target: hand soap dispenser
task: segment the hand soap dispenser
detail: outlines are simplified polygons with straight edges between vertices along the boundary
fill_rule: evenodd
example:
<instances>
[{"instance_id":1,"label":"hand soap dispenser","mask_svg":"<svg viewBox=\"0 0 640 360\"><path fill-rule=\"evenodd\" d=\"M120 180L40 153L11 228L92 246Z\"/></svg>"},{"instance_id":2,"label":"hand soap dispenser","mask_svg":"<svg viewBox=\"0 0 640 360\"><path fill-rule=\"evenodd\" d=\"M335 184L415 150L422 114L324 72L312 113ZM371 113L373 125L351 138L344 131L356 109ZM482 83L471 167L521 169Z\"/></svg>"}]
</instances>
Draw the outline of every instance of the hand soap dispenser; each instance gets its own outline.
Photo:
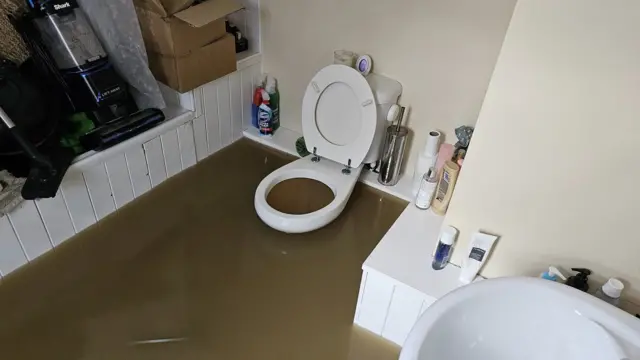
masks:
<instances>
[{"instance_id":1,"label":"hand soap dispenser","mask_svg":"<svg viewBox=\"0 0 640 360\"><path fill-rule=\"evenodd\" d=\"M558 277L559 277L564 281L568 280L567 279L556 267L552 266L550 266L547 272L542 273L540 277L543 279L554 281L557 281Z\"/></svg>"},{"instance_id":2,"label":"hand soap dispenser","mask_svg":"<svg viewBox=\"0 0 640 360\"><path fill-rule=\"evenodd\" d=\"M582 291L587 292L589 289L588 280L588 276L592 273L589 269L581 268L573 268L570 270L578 272L577 274L570 277L566 280L566 285L573 287Z\"/></svg>"}]
</instances>

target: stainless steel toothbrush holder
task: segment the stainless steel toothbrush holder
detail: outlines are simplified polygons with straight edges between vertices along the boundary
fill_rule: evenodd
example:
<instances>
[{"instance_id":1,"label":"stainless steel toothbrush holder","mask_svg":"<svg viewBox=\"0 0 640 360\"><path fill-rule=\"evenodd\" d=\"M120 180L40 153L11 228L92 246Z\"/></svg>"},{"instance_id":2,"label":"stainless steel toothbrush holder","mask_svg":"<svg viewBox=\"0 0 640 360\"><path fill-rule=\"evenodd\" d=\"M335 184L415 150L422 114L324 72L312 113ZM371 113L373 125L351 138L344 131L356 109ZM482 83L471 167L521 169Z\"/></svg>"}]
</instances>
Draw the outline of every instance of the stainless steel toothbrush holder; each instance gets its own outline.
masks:
<instances>
[{"instance_id":1,"label":"stainless steel toothbrush holder","mask_svg":"<svg viewBox=\"0 0 640 360\"><path fill-rule=\"evenodd\" d=\"M378 178L379 183L386 186L393 186L397 184L399 180L400 170L402 164L406 142L407 141L408 129L405 127L400 126L399 129L396 125L392 125L387 127L381 159L381 165Z\"/></svg>"}]
</instances>

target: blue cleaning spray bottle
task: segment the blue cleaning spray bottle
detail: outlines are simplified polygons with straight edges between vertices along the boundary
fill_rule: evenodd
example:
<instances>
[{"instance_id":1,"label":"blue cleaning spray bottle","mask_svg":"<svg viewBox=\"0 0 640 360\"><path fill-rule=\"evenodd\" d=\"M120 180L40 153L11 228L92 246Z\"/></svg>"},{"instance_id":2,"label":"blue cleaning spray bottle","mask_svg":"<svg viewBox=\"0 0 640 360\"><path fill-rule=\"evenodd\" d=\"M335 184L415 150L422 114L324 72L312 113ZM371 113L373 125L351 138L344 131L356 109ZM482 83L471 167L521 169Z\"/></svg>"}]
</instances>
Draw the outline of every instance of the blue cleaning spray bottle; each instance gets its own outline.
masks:
<instances>
[{"instance_id":1,"label":"blue cleaning spray bottle","mask_svg":"<svg viewBox=\"0 0 640 360\"><path fill-rule=\"evenodd\" d=\"M560 272L560 270L553 266L550 266L548 270L548 271L542 273L540 276L543 279L554 281L558 281L557 280L559 276L564 282L568 279Z\"/></svg>"}]
</instances>

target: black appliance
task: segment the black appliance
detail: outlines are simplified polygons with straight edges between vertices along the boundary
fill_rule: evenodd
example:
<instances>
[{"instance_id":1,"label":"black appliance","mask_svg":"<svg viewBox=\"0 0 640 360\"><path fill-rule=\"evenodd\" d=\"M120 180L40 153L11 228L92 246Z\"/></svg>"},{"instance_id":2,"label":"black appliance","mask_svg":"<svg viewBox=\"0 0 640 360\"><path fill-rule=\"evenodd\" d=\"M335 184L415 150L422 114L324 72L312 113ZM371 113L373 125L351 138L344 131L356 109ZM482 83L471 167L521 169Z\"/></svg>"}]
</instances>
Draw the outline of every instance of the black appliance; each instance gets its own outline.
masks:
<instances>
[{"instance_id":1,"label":"black appliance","mask_svg":"<svg viewBox=\"0 0 640 360\"><path fill-rule=\"evenodd\" d=\"M0 167L7 169L16 176L28 178L22 189L23 198L29 200L40 198L54 197L66 172L74 156L71 151L60 147L58 143L57 129L59 116L55 103L47 102L42 93L40 85L36 80L30 77L29 63L25 63L23 67L19 69L16 65L6 60L0 60Z\"/></svg>"},{"instance_id":2,"label":"black appliance","mask_svg":"<svg viewBox=\"0 0 640 360\"><path fill-rule=\"evenodd\" d=\"M31 11L29 17L37 30L29 29L28 25L23 24L21 33L35 54L46 57L45 61L54 62L58 72L57 79L66 92L74 112L84 112L90 114L95 125L105 124L117 118L126 116L137 111L137 107L128 90L128 85L113 67L105 51L86 17L76 0L26 0ZM44 44L49 56L40 48Z\"/></svg>"}]
</instances>

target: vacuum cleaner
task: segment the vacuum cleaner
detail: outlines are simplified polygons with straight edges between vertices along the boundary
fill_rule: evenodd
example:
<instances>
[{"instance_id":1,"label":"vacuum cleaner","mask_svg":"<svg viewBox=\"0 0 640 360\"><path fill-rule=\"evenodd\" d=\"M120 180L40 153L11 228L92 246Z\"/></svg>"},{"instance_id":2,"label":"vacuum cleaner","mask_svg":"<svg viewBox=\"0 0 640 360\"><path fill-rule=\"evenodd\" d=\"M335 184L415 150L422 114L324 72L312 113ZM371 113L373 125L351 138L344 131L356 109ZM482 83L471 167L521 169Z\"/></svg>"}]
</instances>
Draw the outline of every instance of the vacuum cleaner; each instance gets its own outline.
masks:
<instances>
[{"instance_id":1,"label":"vacuum cleaner","mask_svg":"<svg viewBox=\"0 0 640 360\"><path fill-rule=\"evenodd\" d=\"M16 111L13 100L2 94L4 105L0 106L0 135L3 130L9 134L19 151L32 162L25 173L27 179L22 189L23 199L51 198L55 196L64 176L74 157L74 153L68 149L60 147L57 140L59 132L51 132L51 141L55 146L43 147L35 141L32 133L43 126L28 126L34 122L30 120L38 109L44 109L45 102L55 104L59 111L52 112L46 111L45 125L57 128L57 123L64 123L63 119L74 114L83 113L93 122L96 128L80 139L86 150L102 149L123 141L140 133L164 120L164 115L159 109L147 109L139 111L128 89L128 85L111 64L108 56L76 0L26 0L30 11L25 15L11 18L13 24L31 51L32 76L38 79L42 92L41 101L31 100L30 111ZM20 103L29 102L25 92L9 91L19 95Z\"/></svg>"},{"instance_id":2,"label":"vacuum cleaner","mask_svg":"<svg viewBox=\"0 0 640 360\"><path fill-rule=\"evenodd\" d=\"M85 150L98 150L106 148L136 135L165 120L164 114L159 109L147 109L139 111L128 89L129 85L118 73L111 63L107 54L88 20L76 0L26 0L31 12L21 21L17 28L37 59L41 69L55 79L60 89L65 92L71 107L69 114L83 112L88 115L97 128L80 140Z\"/></svg>"}]
</instances>

